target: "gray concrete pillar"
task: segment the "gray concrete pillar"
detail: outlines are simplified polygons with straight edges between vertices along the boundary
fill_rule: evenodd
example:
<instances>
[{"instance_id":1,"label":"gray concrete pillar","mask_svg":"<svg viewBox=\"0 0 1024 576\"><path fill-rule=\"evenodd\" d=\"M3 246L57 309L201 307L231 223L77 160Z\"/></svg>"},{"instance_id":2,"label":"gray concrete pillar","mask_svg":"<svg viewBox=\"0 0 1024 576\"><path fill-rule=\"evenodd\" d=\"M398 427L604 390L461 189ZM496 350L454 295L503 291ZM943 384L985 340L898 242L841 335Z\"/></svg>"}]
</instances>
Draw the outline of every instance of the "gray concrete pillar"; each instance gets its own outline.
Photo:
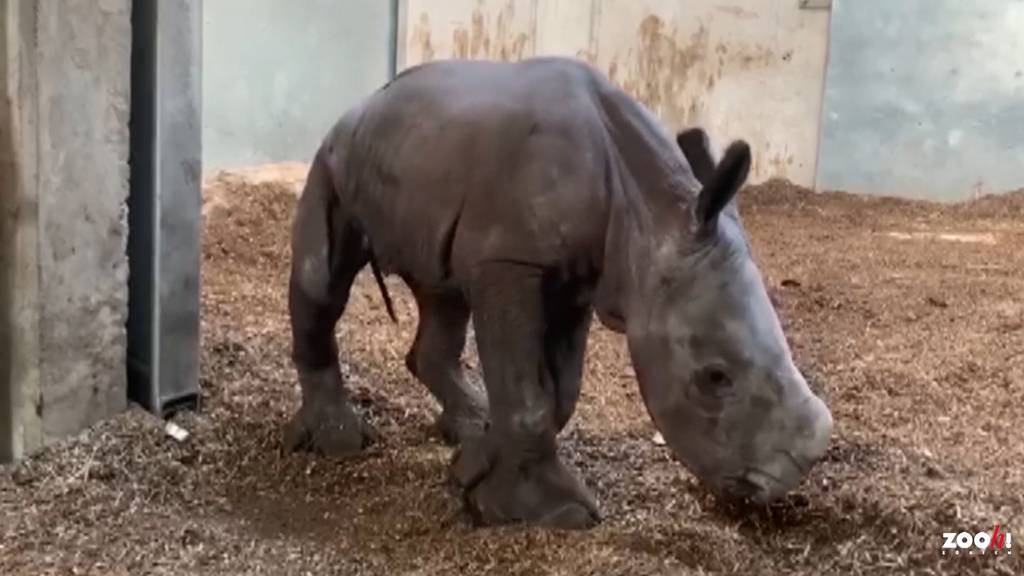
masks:
<instances>
[{"instance_id":1,"label":"gray concrete pillar","mask_svg":"<svg viewBox=\"0 0 1024 576\"><path fill-rule=\"evenodd\" d=\"M0 360L0 457L15 458L124 409L126 404L127 232L129 83L131 42L130 0L1 0L3 105L0 109L0 164L4 167L0 200Z\"/></svg>"},{"instance_id":2,"label":"gray concrete pillar","mask_svg":"<svg viewBox=\"0 0 1024 576\"><path fill-rule=\"evenodd\" d=\"M14 240L14 216L16 209L18 178L13 129L14 101L11 84L7 81L9 68L8 25L9 1L0 0L0 462L11 460L15 453L14 429L15 407L14 390L12 377L13 367L13 296L15 255Z\"/></svg>"}]
</instances>

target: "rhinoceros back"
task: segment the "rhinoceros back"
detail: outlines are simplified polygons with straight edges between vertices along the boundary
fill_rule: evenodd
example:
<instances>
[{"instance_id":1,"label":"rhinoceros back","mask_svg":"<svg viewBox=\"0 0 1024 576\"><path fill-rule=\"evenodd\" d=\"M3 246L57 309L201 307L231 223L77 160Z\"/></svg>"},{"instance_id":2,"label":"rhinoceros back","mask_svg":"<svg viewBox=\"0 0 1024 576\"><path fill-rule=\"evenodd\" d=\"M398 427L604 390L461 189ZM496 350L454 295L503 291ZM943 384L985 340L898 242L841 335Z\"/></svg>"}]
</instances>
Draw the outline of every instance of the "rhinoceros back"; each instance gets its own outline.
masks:
<instances>
[{"instance_id":1,"label":"rhinoceros back","mask_svg":"<svg viewBox=\"0 0 1024 576\"><path fill-rule=\"evenodd\" d=\"M337 123L329 139L337 149L334 155L342 202L361 223L383 268L421 284L449 284L461 269L483 258L538 260L543 266L584 244L600 241L595 231L582 238L566 238L562 223L586 209L599 223L606 207L602 197L608 138L602 118L598 93L607 85L589 66L568 59L544 58L521 63L450 61L425 64L406 71Z\"/></svg>"}]
</instances>

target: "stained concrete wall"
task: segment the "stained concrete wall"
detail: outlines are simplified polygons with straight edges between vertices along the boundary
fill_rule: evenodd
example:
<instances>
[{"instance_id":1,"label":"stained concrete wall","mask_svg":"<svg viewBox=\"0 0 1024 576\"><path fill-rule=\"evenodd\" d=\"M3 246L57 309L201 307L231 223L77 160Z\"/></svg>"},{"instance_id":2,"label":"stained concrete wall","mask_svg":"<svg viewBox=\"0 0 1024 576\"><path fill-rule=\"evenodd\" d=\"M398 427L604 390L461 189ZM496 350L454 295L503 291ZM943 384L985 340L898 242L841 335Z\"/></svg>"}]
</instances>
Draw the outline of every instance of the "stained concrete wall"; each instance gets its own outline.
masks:
<instances>
[{"instance_id":1,"label":"stained concrete wall","mask_svg":"<svg viewBox=\"0 0 1024 576\"><path fill-rule=\"evenodd\" d=\"M653 110L672 131L695 123L707 127L719 148L735 137L748 139L754 150L753 182L777 176L810 186L814 180L829 23L829 11L803 9L800 2L707 0L409 0L404 3L400 67L443 58L479 58L515 60L534 55L559 54L587 59Z\"/></svg>"},{"instance_id":2,"label":"stained concrete wall","mask_svg":"<svg viewBox=\"0 0 1024 576\"><path fill-rule=\"evenodd\" d=\"M818 187L941 200L953 200L1024 187L1024 2L1017 0L834 0L833 19Z\"/></svg>"},{"instance_id":3,"label":"stained concrete wall","mask_svg":"<svg viewBox=\"0 0 1024 576\"><path fill-rule=\"evenodd\" d=\"M3 0L6 86L13 145L7 148L5 162L18 168L5 182L2 239L6 251L0 331L9 333L0 373L13 400L8 456L16 456L80 429L126 407L125 324L127 315L126 200L128 193L128 145L130 45L130 0Z\"/></svg>"},{"instance_id":4,"label":"stained concrete wall","mask_svg":"<svg viewBox=\"0 0 1024 576\"><path fill-rule=\"evenodd\" d=\"M328 129L348 107L386 82L389 76L392 50L392 2L388 0L212 0L203 3L203 113L204 170L208 172L223 168L267 162L309 161Z\"/></svg>"},{"instance_id":5,"label":"stained concrete wall","mask_svg":"<svg viewBox=\"0 0 1024 576\"><path fill-rule=\"evenodd\" d=\"M14 100L10 85L7 81L9 68L8 55L8 8L6 2L0 2L0 463L14 458L14 429L15 401L12 378L13 328L13 299L15 255L14 238L14 219L12 215L16 208L18 178L15 159L15 141L13 132L14 118Z\"/></svg>"}]
</instances>

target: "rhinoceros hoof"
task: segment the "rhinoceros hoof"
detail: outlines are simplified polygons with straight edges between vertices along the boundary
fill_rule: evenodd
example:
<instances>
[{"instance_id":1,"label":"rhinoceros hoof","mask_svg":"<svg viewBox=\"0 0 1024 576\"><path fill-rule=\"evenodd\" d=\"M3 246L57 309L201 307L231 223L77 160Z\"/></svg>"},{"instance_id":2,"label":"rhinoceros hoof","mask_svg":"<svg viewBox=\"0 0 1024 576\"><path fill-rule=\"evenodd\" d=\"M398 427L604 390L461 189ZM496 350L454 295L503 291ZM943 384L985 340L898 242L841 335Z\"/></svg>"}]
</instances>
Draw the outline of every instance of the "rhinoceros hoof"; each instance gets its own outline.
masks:
<instances>
[{"instance_id":1,"label":"rhinoceros hoof","mask_svg":"<svg viewBox=\"0 0 1024 576\"><path fill-rule=\"evenodd\" d=\"M303 451L312 452L330 458L347 458L358 454L379 438L374 429L347 404L309 409L303 406L285 427L283 443L286 450L294 452Z\"/></svg>"},{"instance_id":2,"label":"rhinoceros hoof","mask_svg":"<svg viewBox=\"0 0 1024 576\"><path fill-rule=\"evenodd\" d=\"M592 528L602 520L594 497L554 454L537 459L503 458L501 454L491 455L485 452L485 442L475 442L459 451L452 465L452 473L455 481L463 489L467 510L478 525L495 525L525 523L553 529L568 530L579 530Z\"/></svg>"}]
</instances>

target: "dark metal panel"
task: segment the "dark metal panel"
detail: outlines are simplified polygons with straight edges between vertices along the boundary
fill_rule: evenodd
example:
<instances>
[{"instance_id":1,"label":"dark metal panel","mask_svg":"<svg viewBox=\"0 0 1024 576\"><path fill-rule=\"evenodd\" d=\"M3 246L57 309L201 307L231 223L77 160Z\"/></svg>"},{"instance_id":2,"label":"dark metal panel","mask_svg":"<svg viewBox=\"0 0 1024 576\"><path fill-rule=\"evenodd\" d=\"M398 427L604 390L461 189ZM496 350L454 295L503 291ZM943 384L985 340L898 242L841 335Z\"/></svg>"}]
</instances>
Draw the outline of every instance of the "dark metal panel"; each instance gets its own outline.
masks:
<instances>
[{"instance_id":1,"label":"dark metal panel","mask_svg":"<svg viewBox=\"0 0 1024 576\"><path fill-rule=\"evenodd\" d=\"M133 64L132 175L129 249L131 262L129 333L129 397L161 416L174 408L194 406L199 398L199 332L201 221L201 0L136 0L133 30L135 60Z\"/></svg>"},{"instance_id":2,"label":"dark metal panel","mask_svg":"<svg viewBox=\"0 0 1024 576\"><path fill-rule=\"evenodd\" d=\"M129 259L128 374L128 393L130 399L150 409L159 405L152 387L154 364L158 358L155 349L156 298L155 293L156 269L155 244L156 240L155 161L156 51L156 0L134 0L132 16L132 62L130 136L130 191L128 203L129 237L128 247Z\"/></svg>"},{"instance_id":3,"label":"dark metal panel","mask_svg":"<svg viewBox=\"0 0 1024 576\"><path fill-rule=\"evenodd\" d=\"M201 0L160 0L157 23L160 55L157 80L159 89L158 122L158 194L160 214L158 251L160 296L159 367L159 396L162 410L198 400L201 233L201 25Z\"/></svg>"}]
</instances>

